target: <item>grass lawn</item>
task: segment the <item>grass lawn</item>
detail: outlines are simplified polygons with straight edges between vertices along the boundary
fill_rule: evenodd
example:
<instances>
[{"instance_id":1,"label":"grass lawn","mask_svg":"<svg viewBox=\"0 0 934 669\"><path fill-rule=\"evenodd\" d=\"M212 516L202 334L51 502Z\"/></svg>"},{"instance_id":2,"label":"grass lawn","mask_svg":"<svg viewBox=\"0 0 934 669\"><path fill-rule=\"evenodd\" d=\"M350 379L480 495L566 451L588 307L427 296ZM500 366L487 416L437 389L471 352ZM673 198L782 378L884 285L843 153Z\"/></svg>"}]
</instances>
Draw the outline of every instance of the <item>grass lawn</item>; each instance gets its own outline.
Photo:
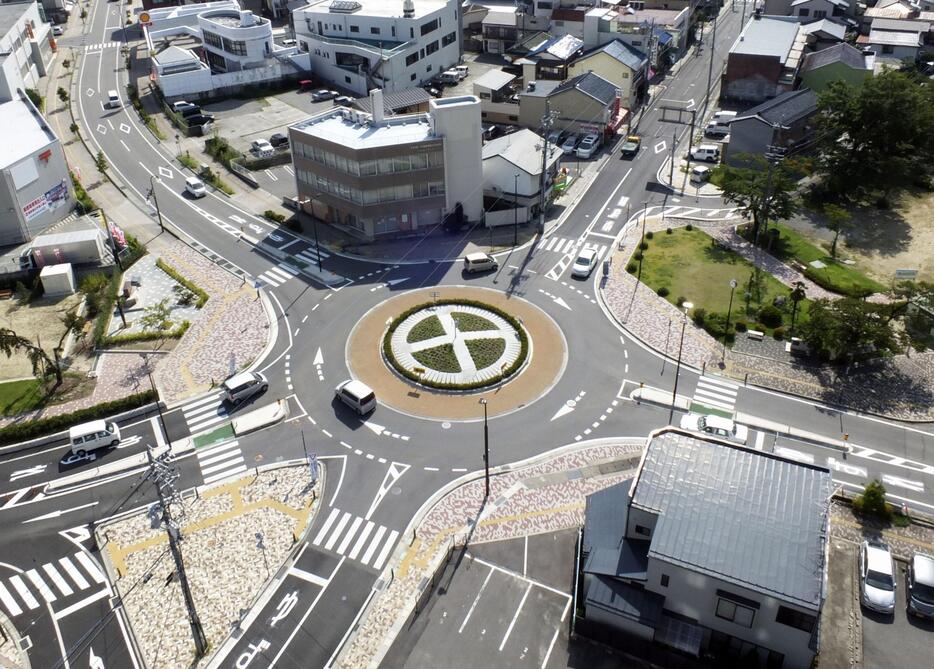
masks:
<instances>
[{"instance_id":1,"label":"grass lawn","mask_svg":"<svg viewBox=\"0 0 934 669\"><path fill-rule=\"evenodd\" d=\"M865 275L856 269L836 261L826 252L795 230L780 223L771 223L770 228L779 230L779 238L771 244L770 253L784 262L795 260L806 266L805 275L819 285L828 290L841 294L859 297L886 290L886 287ZM827 266L819 269L812 267L809 263L816 260L822 262Z\"/></svg>"},{"instance_id":2,"label":"grass lawn","mask_svg":"<svg viewBox=\"0 0 934 669\"><path fill-rule=\"evenodd\" d=\"M412 353L413 357L423 366L428 369L441 372L458 373L462 371L457 359L452 344L444 344Z\"/></svg>"},{"instance_id":3,"label":"grass lawn","mask_svg":"<svg viewBox=\"0 0 934 669\"><path fill-rule=\"evenodd\" d=\"M477 369L480 370L490 366L498 360L502 355L505 349L506 343L504 339L500 338L488 338L484 339L465 340L466 346Z\"/></svg>"},{"instance_id":4,"label":"grass lawn","mask_svg":"<svg viewBox=\"0 0 934 669\"><path fill-rule=\"evenodd\" d=\"M48 399L45 387L42 381L34 379L7 382L0 384L0 414L10 416L35 409L45 405Z\"/></svg>"},{"instance_id":5,"label":"grass lawn","mask_svg":"<svg viewBox=\"0 0 934 669\"><path fill-rule=\"evenodd\" d=\"M415 325L410 331L407 337L407 343L414 343L440 336L445 334L443 327L437 316L433 315L424 319Z\"/></svg>"},{"instance_id":6,"label":"grass lawn","mask_svg":"<svg viewBox=\"0 0 934 669\"><path fill-rule=\"evenodd\" d=\"M496 326L489 320L483 317L477 315L464 312L452 312L451 315L457 326L458 330L463 332L497 330Z\"/></svg>"},{"instance_id":7,"label":"grass lawn","mask_svg":"<svg viewBox=\"0 0 934 669\"><path fill-rule=\"evenodd\" d=\"M772 305L774 297L790 295L790 289L768 274L759 271L758 289L750 284L750 278L755 274L753 265L732 251L716 246L710 236L696 229L677 228L670 234L656 233L645 252L641 280L655 291L662 287L668 288L667 300L676 305L679 297L693 303L695 310L702 308L709 313L726 314L730 298L730 279L736 279L738 283L733 299L731 324L743 319L750 327L771 333L772 328L755 326L761 306ZM791 303L788 299L781 309L784 326L791 325ZM799 324L806 319L808 300L799 303L797 318Z\"/></svg>"}]
</instances>

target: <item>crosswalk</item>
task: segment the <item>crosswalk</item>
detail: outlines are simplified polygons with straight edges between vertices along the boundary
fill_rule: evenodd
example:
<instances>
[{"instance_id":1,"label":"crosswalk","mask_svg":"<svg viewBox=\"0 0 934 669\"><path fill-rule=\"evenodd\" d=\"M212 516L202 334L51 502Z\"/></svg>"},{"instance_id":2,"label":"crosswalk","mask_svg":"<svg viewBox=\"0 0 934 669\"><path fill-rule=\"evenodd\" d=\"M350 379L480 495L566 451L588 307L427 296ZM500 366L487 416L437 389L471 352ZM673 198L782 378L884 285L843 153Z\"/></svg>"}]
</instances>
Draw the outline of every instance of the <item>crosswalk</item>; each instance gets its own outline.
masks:
<instances>
[{"instance_id":1,"label":"crosswalk","mask_svg":"<svg viewBox=\"0 0 934 669\"><path fill-rule=\"evenodd\" d=\"M575 238L571 239L555 236L544 241L538 248L539 250L556 252L562 255L571 255L576 253L582 248L596 250L598 261L602 259L608 248L608 245L588 242L582 245L580 240Z\"/></svg>"},{"instance_id":2,"label":"crosswalk","mask_svg":"<svg viewBox=\"0 0 934 669\"><path fill-rule=\"evenodd\" d=\"M112 42L98 43L85 46L85 52L100 51L109 48L116 48L121 46L121 42L117 41L110 41Z\"/></svg>"},{"instance_id":3,"label":"crosswalk","mask_svg":"<svg viewBox=\"0 0 934 669\"><path fill-rule=\"evenodd\" d=\"M318 252L314 246L311 246L297 253L295 257L307 264L317 266L318 258ZM322 248L320 250L320 256L322 260L327 259L331 254Z\"/></svg>"},{"instance_id":4,"label":"crosswalk","mask_svg":"<svg viewBox=\"0 0 934 669\"><path fill-rule=\"evenodd\" d=\"M204 483L209 484L245 472L247 468L244 459L243 453L237 440L233 440L199 450L197 456Z\"/></svg>"},{"instance_id":5,"label":"crosswalk","mask_svg":"<svg viewBox=\"0 0 934 669\"><path fill-rule=\"evenodd\" d=\"M263 282L274 287L277 287L287 282L300 272L289 264L282 262L259 275Z\"/></svg>"},{"instance_id":6,"label":"crosswalk","mask_svg":"<svg viewBox=\"0 0 934 669\"><path fill-rule=\"evenodd\" d=\"M92 587L105 584L106 578L100 568L88 554L80 552L45 563L38 567L0 579L0 604L10 618L14 618L28 611L39 608L43 601L51 603Z\"/></svg>"},{"instance_id":7,"label":"crosswalk","mask_svg":"<svg viewBox=\"0 0 934 669\"><path fill-rule=\"evenodd\" d=\"M228 418L228 411L223 402L223 397L220 393L198 399L182 406L182 412L190 432L193 434Z\"/></svg>"},{"instance_id":8,"label":"crosswalk","mask_svg":"<svg viewBox=\"0 0 934 669\"><path fill-rule=\"evenodd\" d=\"M312 544L359 562L378 570L382 568L397 540L399 532L347 512L343 512L337 508L333 508L312 541Z\"/></svg>"},{"instance_id":9,"label":"crosswalk","mask_svg":"<svg viewBox=\"0 0 934 669\"><path fill-rule=\"evenodd\" d=\"M719 377L701 376L698 381L693 398L693 402L732 413L734 413L739 385Z\"/></svg>"}]
</instances>

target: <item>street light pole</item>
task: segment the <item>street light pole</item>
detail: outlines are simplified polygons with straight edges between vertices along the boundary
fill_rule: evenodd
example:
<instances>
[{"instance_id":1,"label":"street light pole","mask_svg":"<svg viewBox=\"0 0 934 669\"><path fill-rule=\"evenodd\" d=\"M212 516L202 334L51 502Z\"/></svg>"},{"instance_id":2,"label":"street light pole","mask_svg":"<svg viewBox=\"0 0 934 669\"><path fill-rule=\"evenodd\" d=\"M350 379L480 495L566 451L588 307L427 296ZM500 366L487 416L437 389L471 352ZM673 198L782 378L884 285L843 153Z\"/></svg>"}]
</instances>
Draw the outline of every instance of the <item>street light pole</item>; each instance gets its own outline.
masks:
<instances>
[{"instance_id":1,"label":"street light pole","mask_svg":"<svg viewBox=\"0 0 934 669\"><path fill-rule=\"evenodd\" d=\"M487 401L485 398L481 398L479 403L483 406L484 414L484 456L485 478L485 493L484 500L488 499L490 494L489 465L489 449L488 426L488 416Z\"/></svg>"},{"instance_id":2,"label":"street light pole","mask_svg":"<svg viewBox=\"0 0 934 669\"><path fill-rule=\"evenodd\" d=\"M641 280L642 267L645 251L641 248L645 240L645 231L647 215L647 200L643 202L642 217L642 234L638 245L639 251L639 264L638 279Z\"/></svg>"},{"instance_id":3,"label":"street light pole","mask_svg":"<svg viewBox=\"0 0 934 669\"><path fill-rule=\"evenodd\" d=\"M730 325L731 311L735 288L737 287L738 283L736 279L731 279L729 283L731 289L726 323L723 335L723 344L721 360L721 369L724 365L725 359L725 348L728 330Z\"/></svg>"},{"instance_id":4,"label":"street light pole","mask_svg":"<svg viewBox=\"0 0 934 669\"><path fill-rule=\"evenodd\" d=\"M513 245L517 247L518 223L518 182L519 174L517 171L514 175L514 240Z\"/></svg>"},{"instance_id":5,"label":"street light pole","mask_svg":"<svg viewBox=\"0 0 934 669\"><path fill-rule=\"evenodd\" d=\"M160 229L161 233L165 231L163 220L157 198L154 184L155 182L155 175L151 175L150 178L151 189L150 192L152 196L154 204L156 208Z\"/></svg>"},{"instance_id":6,"label":"street light pole","mask_svg":"<svg viewBox=\"0 0 934 669\"><path fill-rule=\"evenodd\" d=\"M673 414L676 402L676 397L679 378L682 351L683 349L683 342L687 319L687 313L694 305L690 302L684 302L682 306L684 313L680 338L673 392L672 397L672 404L670 412L669 423L673 420Z\"/></svg>"}]
</instances>

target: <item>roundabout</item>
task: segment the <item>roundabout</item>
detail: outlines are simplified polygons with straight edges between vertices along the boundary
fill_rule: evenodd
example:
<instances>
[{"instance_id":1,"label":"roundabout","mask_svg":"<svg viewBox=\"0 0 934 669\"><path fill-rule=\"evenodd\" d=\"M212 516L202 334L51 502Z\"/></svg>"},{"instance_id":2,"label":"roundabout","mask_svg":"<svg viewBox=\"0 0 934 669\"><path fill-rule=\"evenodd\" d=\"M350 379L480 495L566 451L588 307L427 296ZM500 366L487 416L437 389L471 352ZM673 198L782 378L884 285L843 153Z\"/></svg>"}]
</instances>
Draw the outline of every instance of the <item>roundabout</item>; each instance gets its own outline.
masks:
<instances>
[{"instance_id":1,"label":"roundabout","mask_svg":"<svg viewBox=\"0 0 934 669\"><path fill-rule=\"evenodd\" d=\"M549 315L526 300L484 288L447 286L409 292L376 305L360 318L347 339L346 358L351 374L373 388L381 405L412 417L452 421L477 420L479 397L486 397L491 415L503 415L532 404L556 384L567 364L568 346L561 329Z\"/></svg>"}]
</instances>

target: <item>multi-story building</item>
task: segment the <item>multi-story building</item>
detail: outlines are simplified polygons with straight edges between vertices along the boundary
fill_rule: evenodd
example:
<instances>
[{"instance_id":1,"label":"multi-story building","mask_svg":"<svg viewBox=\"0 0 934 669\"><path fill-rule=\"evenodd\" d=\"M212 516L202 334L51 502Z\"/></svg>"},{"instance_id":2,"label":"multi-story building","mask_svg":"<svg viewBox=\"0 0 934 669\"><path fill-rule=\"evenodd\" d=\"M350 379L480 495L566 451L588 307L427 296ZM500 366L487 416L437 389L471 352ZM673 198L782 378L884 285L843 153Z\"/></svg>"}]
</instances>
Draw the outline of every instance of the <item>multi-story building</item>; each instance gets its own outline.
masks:
<instances>
[{"instance_id":1,"label":"multi-story building","mask_svg":"<svg viewBox=\"0 0 934 669\"><path fill-rule=\"evenodd\" d=\"M797 17L783 16L764 16L757 12L749 19L729 51L726 69L722 79L722 97L743 102L759 103L793 89L807 44L807 34L802 28Z\"/></svg>"},{"instance_id":2,"label":"multi-story building","mask_svg":"<svg viewBox=\"0 0 934 669\"><path fill-rule=\"evenodd\" d=\"M317 76L355 94L364 95L371 89L379 88L390 92L420 85L441 73L459 61L462 41L459 23L460 3L455 0L313 0L309 5L294 10L292 16L296 38L302 51L307 52L310 60L310 68Z\"/></svg>"},{"instance_id":3,"label":"multi-story building","mask_svg":"<svg viewBox=\"0 0 934 669\"><path fill-rule=\"evenodd\" d=\"M337 107L290 126L289 130L298 201L303 210L330 224L368 239L431 231L451 215L469 221L479 221L483 212L480 100L473 96L434 99L429 102L429 112L385 117L381 90L371 91L371 113Z\"/></svg>"},{"instance_id":4,"label":"multi-story building","mask_svg":"<svg viewBox=\"0 0 934 669\"><path fill-rule=\"evenodd\" d=\"M640 645L655 644L676 649L680 653L709 658L711 665L803 669L811 667L820 643L821 612L826 593L830 498L834 488L829 470L767 453L666 428L651 435L635 477L588 496L579 559L581 584L576 632L622 645L634 653Z\"/></svg>"},{"instance_id":5,"label":"multi-story building","mask_svg":"<svg viewBox=\"0 0 934 669\"><path fill-rule=\"evenodd\" d=\"M37 88L40 77L45 75L54 55L54 39L51 32L51 26L42 19L37 1L0 4L0 101L10 101L18 98L17 89Z\"/></svg>"}]
</instances>

